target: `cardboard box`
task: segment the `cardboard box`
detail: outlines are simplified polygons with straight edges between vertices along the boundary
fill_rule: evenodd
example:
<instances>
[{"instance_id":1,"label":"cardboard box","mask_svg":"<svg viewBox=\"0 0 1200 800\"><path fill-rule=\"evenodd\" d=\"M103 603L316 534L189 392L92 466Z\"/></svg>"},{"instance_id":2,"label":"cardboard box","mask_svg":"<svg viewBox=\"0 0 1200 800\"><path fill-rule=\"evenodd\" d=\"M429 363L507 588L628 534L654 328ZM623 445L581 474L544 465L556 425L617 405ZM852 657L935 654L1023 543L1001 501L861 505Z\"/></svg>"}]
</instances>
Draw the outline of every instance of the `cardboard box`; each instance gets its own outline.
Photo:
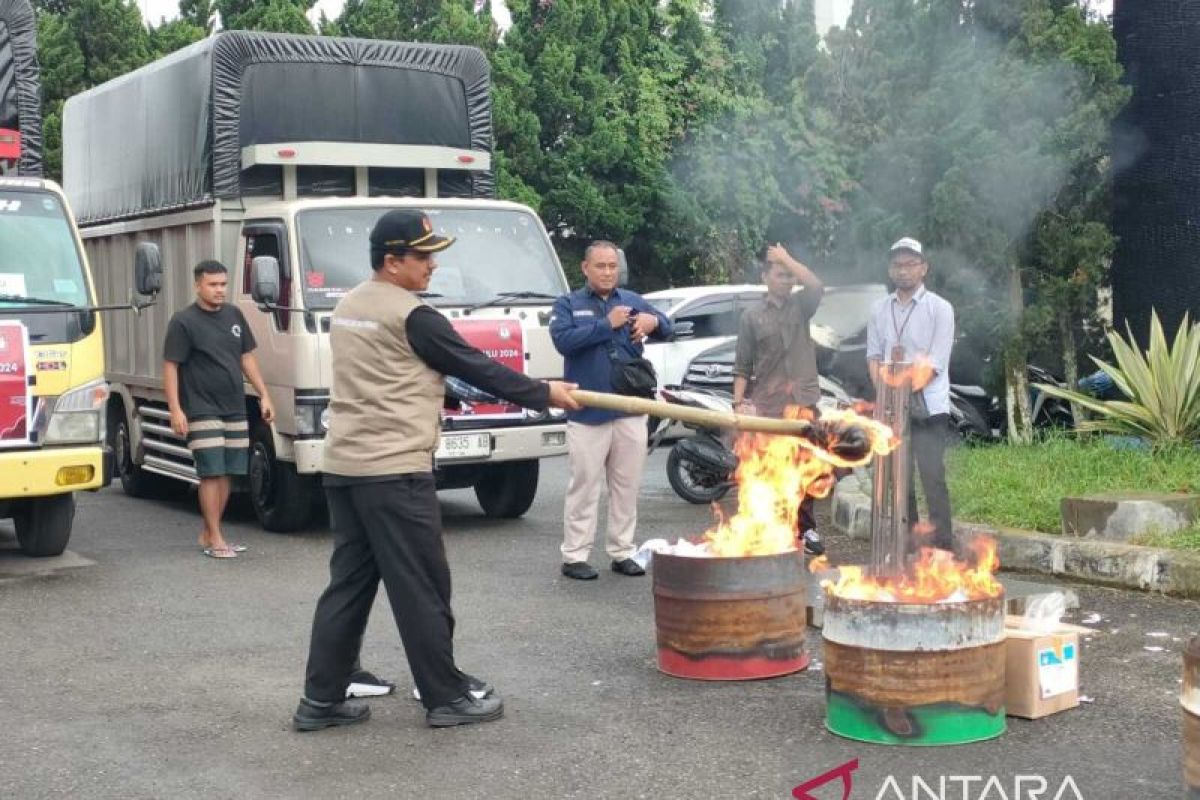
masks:
<instances>
[{"instance_id":1,"label":"cardboard box","mask_svg":"<svg viewBox=\"0 0 1200 800\"><path fill-rule=\"evenodd\" d=\"M1010 616L1006 621L1006 713L1011 716L1035 719L1078 706L1079 668L1079 634L1090 630L1082 627L1062 624L1048 632L1021 628L1022 618Z\"/></svg>"}]
</instances>

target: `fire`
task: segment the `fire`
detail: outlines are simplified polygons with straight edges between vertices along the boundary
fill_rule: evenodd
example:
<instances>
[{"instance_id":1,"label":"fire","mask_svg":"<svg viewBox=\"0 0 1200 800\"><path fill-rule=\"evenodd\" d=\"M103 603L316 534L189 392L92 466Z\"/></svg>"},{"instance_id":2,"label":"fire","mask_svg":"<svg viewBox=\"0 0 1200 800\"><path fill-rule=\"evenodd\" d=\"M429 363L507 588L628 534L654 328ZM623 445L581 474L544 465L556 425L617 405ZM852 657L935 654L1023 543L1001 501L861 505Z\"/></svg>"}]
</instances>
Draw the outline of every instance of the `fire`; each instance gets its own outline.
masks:
<instances>
[{"instance_id":1,"label":"fire","mask_svg":"<svg viewBox=\"0 0 1200 800\"><path fill-rule=\"evenodd\" d=\"M840 566L837 580L821 580L821 586L826 592L845 599L878 602L918 603L961 602L996 597L1003 593L1003 587L994 576L999 567L996 540L980 535L971 544L971 559L962 561L948 551L927 547L921 548L915 562L902 574L894 576L871 576L858 566ZM818 558L810 564L810 571L819 572L831 569L827 559Z\"/></svg>"},{"instance_id":2,"label":"fire","mask_svg":"<svg viewBox=\"0 0 1200 800\"><path fill-rule=\"evenodd\" d=\"M898 387L904 385L919 387L927 385L934 376L935 370L929 359L924 356L918 356L913 362L890 365L880 370L880 379L889 386Z\"/></svg>"},{"instance_id":3,"label":"fire","mask_svg":"<svg viewBox=\"0 0 1200 800\"><path fill-rule=\"evenodd\" d=\"M734 446L740 462L735 478L738 488L738 511L727 519L716 509L719 524L705 533L705 539L713 556L734 557L779 554L797 549L797 519L800 502L804 496L826 497L832 489L835 469L853 467L867 463L876 454L889 452L896 444L890 428L871 419L847 410L825 413L814 423L812 437L744 433ZM790 409L788 417L812 419L810 415Z\"/></svg>"}]
</instances>

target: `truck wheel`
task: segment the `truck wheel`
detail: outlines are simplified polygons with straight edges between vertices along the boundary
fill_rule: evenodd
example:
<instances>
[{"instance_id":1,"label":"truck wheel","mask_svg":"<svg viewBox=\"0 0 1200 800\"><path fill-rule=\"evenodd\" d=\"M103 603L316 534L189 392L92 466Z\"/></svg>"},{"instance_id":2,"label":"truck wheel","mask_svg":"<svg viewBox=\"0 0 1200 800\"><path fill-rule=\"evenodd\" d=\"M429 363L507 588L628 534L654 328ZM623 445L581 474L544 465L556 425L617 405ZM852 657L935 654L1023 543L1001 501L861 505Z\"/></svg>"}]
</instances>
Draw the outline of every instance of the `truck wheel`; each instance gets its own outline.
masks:
<instances>
[{"instance_id":1,"label":"truck wheel","mask_svg":"<svg viewBox=\"0 0 1200 800\"><path fill-rule=\"evenodd\" d=\"M484 467L474 486L474 490L479 503L487 517L509 519L520 517L531 507L537 492L539 473L539 462L534 460L501 463Z\"/></svg>"},{"instance_id":2,"label":"truck wheel","mask_svg":"<svg viewBox=\"0 0 1200 800\"><path fill-rule=\"evenodd\" d=\"M69 493L24 501L21 508L14 516L16 533L22 552L30 557L47 557L60 555L65 549L70 537L75 510L74 495Z\"/></svg>"},{"instance_id":3,"label":"truck wheel","mask_svg":"<svg viewBox=\"0 0 1200 800\"><path fill-rule=\"evenodd\" d=\"M123 490L127 495L138 498L145 498L159 495L164 487L164 479L143 469L135 463L132 456L131 437L127 420L122 412L114 427L113 449L114 459L114 470L120 481Z\"/></svg>"},{"instance_id":4,"label":"truck wheel","mask_svg":"<svg viewBox=\"0 0 1200 800\"><path fill-rule=\"evenodd\" d=\"M251 503L263 529L274 532L292 532L306 527L312 518L319 487L315 477L299 475L294 464L279 461L276 457L270 428L261 423L253 426L251 433L248 482Z\"/></svg>"}]
</instances>

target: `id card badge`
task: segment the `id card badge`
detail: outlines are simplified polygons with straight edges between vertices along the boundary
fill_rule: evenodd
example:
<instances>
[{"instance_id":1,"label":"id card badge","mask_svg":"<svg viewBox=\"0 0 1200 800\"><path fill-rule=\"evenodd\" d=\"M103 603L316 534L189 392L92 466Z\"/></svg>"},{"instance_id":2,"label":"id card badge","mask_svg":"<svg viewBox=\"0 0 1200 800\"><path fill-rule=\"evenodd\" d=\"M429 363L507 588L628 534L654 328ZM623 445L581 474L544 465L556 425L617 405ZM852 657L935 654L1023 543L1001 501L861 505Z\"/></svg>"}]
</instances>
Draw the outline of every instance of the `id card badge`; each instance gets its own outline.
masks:
<instances>
[{"instance_id":1,"label":"id card badge","mask_svg":"<svg viewBox=\"0 0 1200 800\"><path fill-rule=\"evenodd\" d=\"M905 363L906 359L906 352L904 347L900 345L897 345L892 348L891 355L891 362L894 364Z\"/></svg>"}]
</instances>

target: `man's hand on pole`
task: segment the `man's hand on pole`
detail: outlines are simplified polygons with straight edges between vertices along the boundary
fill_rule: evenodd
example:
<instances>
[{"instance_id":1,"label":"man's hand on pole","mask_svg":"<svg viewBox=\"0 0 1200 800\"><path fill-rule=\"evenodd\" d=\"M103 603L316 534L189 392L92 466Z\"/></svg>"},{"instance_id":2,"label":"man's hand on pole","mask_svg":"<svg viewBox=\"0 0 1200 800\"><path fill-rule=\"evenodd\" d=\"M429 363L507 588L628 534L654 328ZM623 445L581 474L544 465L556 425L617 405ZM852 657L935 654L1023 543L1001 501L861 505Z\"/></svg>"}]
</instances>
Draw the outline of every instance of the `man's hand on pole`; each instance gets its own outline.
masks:
<instances>
[{"instance_id":1,"label":"man's hand on pole","mask_svg":"<svg viewBox=\"0 0 1200 800\"><path fill-rule=\"evenodd\" d=\"M554 407L574 411L581 409L581 405L572 397L570 393L579 388L577 384L560 381L546 381L550 391L549 404Z\"/></svg>"}]
</instances>

